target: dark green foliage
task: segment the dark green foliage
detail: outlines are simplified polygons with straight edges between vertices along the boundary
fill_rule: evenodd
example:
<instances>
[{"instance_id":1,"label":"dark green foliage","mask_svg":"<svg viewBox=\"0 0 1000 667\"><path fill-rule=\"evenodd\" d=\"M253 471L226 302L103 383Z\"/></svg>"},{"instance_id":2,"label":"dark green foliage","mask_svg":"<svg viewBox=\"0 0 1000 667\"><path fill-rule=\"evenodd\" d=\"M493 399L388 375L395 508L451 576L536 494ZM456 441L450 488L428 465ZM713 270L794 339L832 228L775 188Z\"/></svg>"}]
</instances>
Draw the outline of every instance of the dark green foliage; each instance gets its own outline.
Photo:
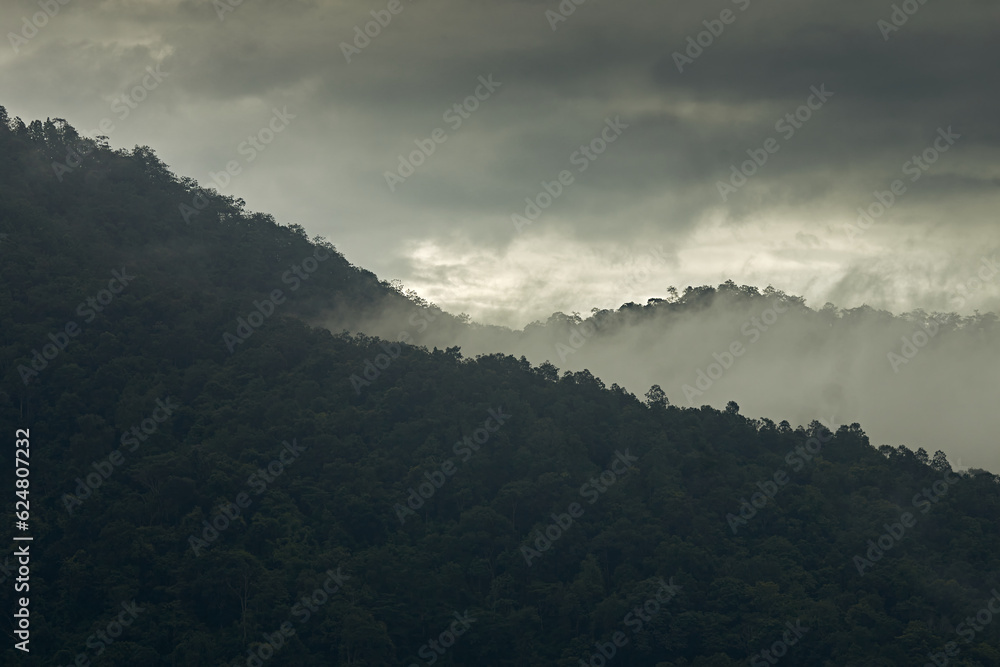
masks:
<instances>
[{"instance_id":1,"label":"dark green foliage","mask_svg":"<svg viewBox=\"0 0 1000 667\"><path fill-rule=\"evenodd\" d=\"M1000 622L987 626L966 644L956 629L1000 588L1000 483L992 474L963 475L923 514L913 499L950 472L944 456L871 445L858 423L841 427L817 456L793 473L785 455L826 432L819 423L797 428L742 416L734 402L725 409L678 409L654 385L644 401L585 372L569 373L499 354L464 359L457 348L429 350L309 327L325 312L408 298L316 240L170 172L147 147L117 152L99 144L59 181L50 163L64 160L76 133L62 121L25 125L0 111L0 416L8 444L16 428L30 428L32 509L31 654L17 652L9 629L3 664L71 664L79 652L98 665L246 665L268 636L282 645L264 664L305 666L429 664L418 652L465 613L476 620L435 665L577 666L621 630L629 640L609 664L625 666L718 667L745 665L798 621L809 629L781 664L836 667L920 665L952 640L962 649L952 666L1000 665ZM908 510L918 522L862 577L851 560ZM289 298L230 354L222 338L276 288ZM82 330L25 385L18 369L72 319ZM77 314L78 304L99 293L122 266L137 276L91 323ZM727 519L781 469L789 482L734 534ZM188 540L242 493L251 501L198 556ZM120 447L125 460L69 514L66 494ZM134 599L143 611L101 655L86 643ZM575 502L583 511L529 567L522 551ZM153 414L159 398L178 407L131 451L121 439ZM318 249L330 256L294 293L281 276ZM654 598L663 580L681 588L634 632L635 607ZM410 491L444 479L413 513L398 514ZM347 575L323 602L301 603L336 575ZM302 448L277 474L265 471L292 441ZM368 360L381 366L378 378L356 389ZM491 410L511 415L483 441ZM187 221L180 210L200 194L207 204ZM710 300L714 288L688 288L684 300ZM743 299L774 297L724 284ZM12 445L3 447L3 470L13 471ZM7 610L14 595L9 577L1 595Z\"/></svg>"}]
</instances>

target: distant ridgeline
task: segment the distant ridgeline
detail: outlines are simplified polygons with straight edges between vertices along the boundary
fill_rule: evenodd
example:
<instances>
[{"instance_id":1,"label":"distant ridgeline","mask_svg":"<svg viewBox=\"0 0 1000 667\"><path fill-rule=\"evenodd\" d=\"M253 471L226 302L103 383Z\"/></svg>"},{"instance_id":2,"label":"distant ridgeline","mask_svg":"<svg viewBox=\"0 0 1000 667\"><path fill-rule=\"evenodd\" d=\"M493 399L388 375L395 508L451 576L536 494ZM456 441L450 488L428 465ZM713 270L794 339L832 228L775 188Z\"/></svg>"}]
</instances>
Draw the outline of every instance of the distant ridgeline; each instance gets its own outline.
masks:
<instances>
[{"instance_id":1,"label":"distant ridgeline","mask_svg":"<svg viewBox=\"0 0 1000 667\"><path fill-rule=\"evenodd\" d=\"M81 139L63 120L23 123L0 110L0 421L5 427L4 471L13 471L15 429L30 430L31 570L29 590L13 590L19 567L10 526L1 559L4 604L30 597L31 653L16 650L12 626L2 656L6 665L508 665L706 667L773 664L831 666L1000 665L1000 518L998 477L951 472L944 456L871 445L858 423L829 432L816 421L803 428L744 417L737 407L680 409L652 390L645 401L592 375L497 354L464 359L458 348L432 349L311 327L327 318L396 304L424 314L432 310L345 260L332 245L170 172L148 147L116 151L100 140ZM351 379L371 359L381 374L358 392Z\"/></svg>"}]
</instances>

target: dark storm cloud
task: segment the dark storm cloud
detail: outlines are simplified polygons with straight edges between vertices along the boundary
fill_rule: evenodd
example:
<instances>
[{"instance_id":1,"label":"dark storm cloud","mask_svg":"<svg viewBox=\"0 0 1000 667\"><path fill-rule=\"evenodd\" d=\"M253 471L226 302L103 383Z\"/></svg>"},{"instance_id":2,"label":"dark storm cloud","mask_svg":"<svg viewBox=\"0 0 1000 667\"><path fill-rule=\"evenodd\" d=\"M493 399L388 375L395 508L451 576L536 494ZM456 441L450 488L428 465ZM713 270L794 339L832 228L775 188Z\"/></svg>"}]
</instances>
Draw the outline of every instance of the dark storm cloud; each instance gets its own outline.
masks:
<instances>
[{"instance_id":1,"label":"dark storm cloud","mask_svg":"<svg viewBox=\"0 0 1000 667\"><path fill-rule=\"evenodd\" d=\"M661 267L672 283L772 280L816 300L836 293L846 307L869 297L897 310L942 299L918 274L974 263L980 247L989 245L997 196L998 100L996 73L1000 44L992 36L1000 14L996 3L929 0L885 39L877 21L891 19L894 3L737 0L705 2L476 2L401 0L396 15L347 60L344 49L376 14L385 19L389 2L289 2L246 0L219 15L219 3L170 0L71 1L19 51L0 54L1 103L25 118L61 116L85 130L109 114L110 101L133 85L146 66L159 62L171 78L111 134L112 145L150 144L176 170L207 183L233 157L240 142L263 126L275 106L297 114L289 129L224 190L284 219L331 238L357 263L426 290L425 279L450 274L452 291L435 295L457 310L490 300L489 278L523 253L524 245L559 242L571 256L583 247L595 250L556 303L524 300L520 322L548 311L593 305L597 276L606 276L616 253L664 242L680 261ZM847 240L843 227L901 174L902 166L949 126L962 136L861 240ZM565 168L574 152L597 137L606 119L619 117L630 127L528 228L519 233L509 219ZM393 193L384 176L439 127L449 138ZM722 200L718 185L769 138L781 146L737 192ZM503 85L453 131L443 119L445 111L474 93L479 77L492 75ZM775 125L807 102L811 88L824 86L835 94L788 138ZM733 20L679 73L676 53L682 53L727 11ZM14 32L39 6L22 0L0 8L0 25ZM835 264L820 276L815 265L790 266L799 250L811 248ZM873 254L908 253L910 259L876 272L871 266ZM531 263L538 276L566 275L542 257ZM553 29L549 18L560 6L577 8ZM705 231L731 236L705 246ZM682 260L713 248L709 261Z\"/></svg>"}]
</instances>

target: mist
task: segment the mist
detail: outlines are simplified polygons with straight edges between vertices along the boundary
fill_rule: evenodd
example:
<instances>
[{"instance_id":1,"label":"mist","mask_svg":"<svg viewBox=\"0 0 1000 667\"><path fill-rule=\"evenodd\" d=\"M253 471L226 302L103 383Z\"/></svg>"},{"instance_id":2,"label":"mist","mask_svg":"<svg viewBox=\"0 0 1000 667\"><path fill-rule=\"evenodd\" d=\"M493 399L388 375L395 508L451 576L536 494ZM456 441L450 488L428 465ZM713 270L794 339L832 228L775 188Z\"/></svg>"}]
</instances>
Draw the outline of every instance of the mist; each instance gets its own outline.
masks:
<instances>
[{"instance_id":1,"label":"mist","mask_svg":"<svg viewBox=\"0 0 1000 667\"><path fill-rule=\"evenodd\" d=\"M873 444L944 452L955 469L979 468L1000 472L1000 453L993 436L1000 428L1000 413L993 408L1000 357L1000 332L995 314L968 316L918 311L898 315L865 307L841 310L830 303L818 310L807 307L801 298L729 284L693 289L666 299L651 299L647 305L627 304L616 311L595 309L589 316L558 313L517 330L468 322L417 299L375 309L365 315L329 317L322 323L333 331L362 332L388 340L441 348L458 346L465 357L499 352L526 358L535 365L548 361L562 371L589 371L608 385L615 383L642 398L653 384L660 386L673 406L722 408L734 400L744 416L799 425L816 420L833 429L844 424L860 423Z\"/></svg>"}]
</instances>

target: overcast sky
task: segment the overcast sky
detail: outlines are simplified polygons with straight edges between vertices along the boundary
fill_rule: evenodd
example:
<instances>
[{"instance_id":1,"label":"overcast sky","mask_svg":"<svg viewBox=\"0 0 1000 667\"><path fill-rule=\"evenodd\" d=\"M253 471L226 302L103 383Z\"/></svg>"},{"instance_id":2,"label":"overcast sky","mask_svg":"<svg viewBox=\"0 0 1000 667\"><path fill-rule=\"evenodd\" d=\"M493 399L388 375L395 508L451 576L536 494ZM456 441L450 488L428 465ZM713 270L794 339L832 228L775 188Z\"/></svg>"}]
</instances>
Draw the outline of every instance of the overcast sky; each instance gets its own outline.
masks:
<instances>
[{"instance_id":1,"label":"overcast sky","mask_svg":"<svg viewBox=\"0 0 1000 667\"><path fill-rule=\"evenodd\" d=\"M812 307L870 305L891 310L1000 310L1000 276L969 284L1000 249L995 225L1000 204L1000 88L998 84L1000 5L992 0L912 1L913 16L893 12L890 2L746 0L648 2L589 0L578 6L559 2L418 0L351 2L312 0L189 0L69 0L50 18L36 1L6 0L0 7L0 104L25 120L62 117L89 136L108 118L112 147L151 146L175 172L209 185L231 160L241 172L219 190L333 242L352 262L407 285L451 312L467 312L480 321L518 326L557 310L582 312L663 295L667 287L734 281L801 294ZM895 202L865 230L847 228L899 178ZM530 225L512 222L545 188L557 195ZM410 176L386 179L418 146L435 147ZM729 178L751 155L763 162L746 182ZM252 134L271 143L244 144ZM933 163L911 161L925 153Z\"/></svg>"}]
</instances>

